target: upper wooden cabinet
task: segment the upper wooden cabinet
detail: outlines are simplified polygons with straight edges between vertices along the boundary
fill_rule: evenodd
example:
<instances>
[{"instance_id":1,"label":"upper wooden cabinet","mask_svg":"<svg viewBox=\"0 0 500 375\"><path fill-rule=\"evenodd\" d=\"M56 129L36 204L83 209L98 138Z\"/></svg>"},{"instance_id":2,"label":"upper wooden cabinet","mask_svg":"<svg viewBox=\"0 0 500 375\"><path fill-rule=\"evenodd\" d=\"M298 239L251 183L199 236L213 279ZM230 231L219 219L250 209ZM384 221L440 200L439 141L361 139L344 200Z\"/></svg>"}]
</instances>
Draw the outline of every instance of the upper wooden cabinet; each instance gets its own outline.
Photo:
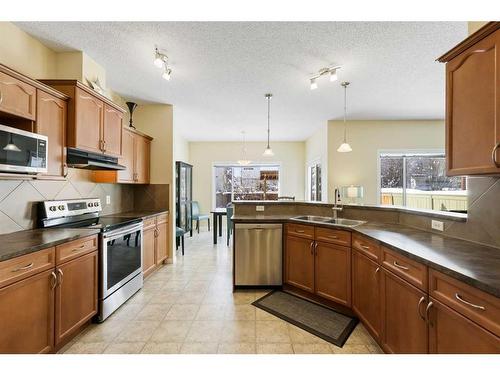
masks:
<instances>
[{"instance_id":1,"label":"upper wooden cabinet","mask_svg":"<svg viewBox=\"0 0 500 375\"><path fill-rule=\"evenodd\" d=\"M33 86L19 79L13 77L13 76L0 71L0 112L24 118L31 120L35 120L36 114L36 88Z\"/></svg>"},{"instance_id":2,"label":"upper wooden cabinet","mask_svg":"<svg viewBox=\"0 0 500 375\"><path fill-rule=\"evenodd\" d=\"M115 171L93 171L92 175L94 182L107 183L117 183L148 184L150 181L150 162L151 144L152 138L136 130L128 128L122 128L122 155L119 159L119 163L127 168L125 170Z\"/></svg>"},{"instance_id":3,"label":"upper wooden cabinet","mask_svg":"<svg viewBox=\"0 0 500 375\"><path fill-rule=\"evenodd\" d=\"M74 80L43 80L43 82L53 87L69 96L68 111L68 119L67 146L76 148L91 152L102 153L110 156L117 157L121 156L122 148L122 127L124 110L107 98L97 93L78 81Z\"/></svg>"},{"instance_id":4,"label":"upper wooden cabinet","mask_svg":"<svg viewBox=\"0 0 500 375\"><path fill-rule=\"evenodd\" d=\"M471 175L496 174L500 173L500 29L500 22L490 22L437 60L441 62L446 62L446 142L447 174L451 176L460 175Z\"/></svg>"},{"instance_id":5,"label":"upper wooden cabinet","mask_svg":"<svg viewBox=\"0 0 500 375\"><path fill-rule=\"evenodd\" d=\"M37 89L37 105L36 128L36 133L46 135L49 140L48 144L47 175L63 177L67 174L66 157L65 153L66 135L66 125L67 105L66 100L61 99L43 91Z\"/></svg>"}]
</instances>

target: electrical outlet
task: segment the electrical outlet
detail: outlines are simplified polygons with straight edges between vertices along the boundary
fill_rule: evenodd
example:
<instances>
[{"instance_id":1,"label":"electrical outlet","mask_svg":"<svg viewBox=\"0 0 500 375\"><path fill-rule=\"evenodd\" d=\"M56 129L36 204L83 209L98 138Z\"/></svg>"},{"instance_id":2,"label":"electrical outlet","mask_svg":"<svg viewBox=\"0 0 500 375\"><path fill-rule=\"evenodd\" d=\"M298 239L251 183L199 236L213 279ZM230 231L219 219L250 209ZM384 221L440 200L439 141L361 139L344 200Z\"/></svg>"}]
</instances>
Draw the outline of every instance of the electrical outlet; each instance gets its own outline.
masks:
<instances>
[{"instance_id":1,"label":"electrical outlet","mask_svg":"<svg viewBox=\"0 0 500 375\"><path fill-rule=\"evenodd\" d=\"M265 206L261 205L257 205L259 206L256 206L256 211L260 211L261 212L265 210Z\"/></svg>"},{"instance_id":2,"label":"electrical outlet","mask_svg":"<svg viewBox=\"0 0 500 375\"><path fill-rule=\"evenodd\" d=\"M106 195L106 203L107 205L111 204L111 199L110 195Z\"/></svg>"},{"instance_id":3,"label":"electrical outlet","mask_svg":"<svg viewBox=\"0 0 500 375\"><path fill-rule=\"evenodd\" d=\"M444 231L444 223L440 221L434 220L432 220L431 225L432 229L440 231Z\"/></svg>"}]
</instances>

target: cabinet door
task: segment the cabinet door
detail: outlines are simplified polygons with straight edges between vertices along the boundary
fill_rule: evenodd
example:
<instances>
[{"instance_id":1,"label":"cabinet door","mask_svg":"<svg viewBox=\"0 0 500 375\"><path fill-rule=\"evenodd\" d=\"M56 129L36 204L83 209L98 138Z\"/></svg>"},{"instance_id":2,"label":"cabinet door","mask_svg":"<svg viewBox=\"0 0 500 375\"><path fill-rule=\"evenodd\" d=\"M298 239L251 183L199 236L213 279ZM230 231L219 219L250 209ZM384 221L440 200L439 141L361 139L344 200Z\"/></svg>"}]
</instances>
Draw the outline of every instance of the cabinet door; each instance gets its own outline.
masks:
<instances>
[{"instance_id":1,"label":"cabinet door","mask_svg":"<svg viewBox=\"0 0 500 375\"><path fill-rule=\"evenodd\" d=\"M424 312L426 299L426 295L420 290L386 270L382 269L382 307L383 313L382 326L382 345L387 352L401 354L405 354L428 353L428 339L427 324L424 318Z\"/></svg>"},{"instance_id":2,"label":"cabinet door","mask_svg":"<svg viewBox=\"0 0 500 375\"><path fill-rule=\"evenodd\" d=\"M371 333L377 340L380 339L381 325L381 274L380 266L359 252L353 249L352 254L352 306L353 310L368 328Z\"/></svg>"},{"instance_id":3,"label":"cabinet door","mask_svg":"<svg viewBox=\"0 0 500 375\"><path fill-rule=\"evenodd\" d=\"M340 246L332 243L316 242L315 247L315 293L320 296L333 301L350 307L351 303L351 251L350 247Z\"/></svg>"},{"instance_id":4,"label":"cabinet door","mask_svg":"<svg viewBox=\"0 0 500 375\"><path fill-rule=\"evenodd\" d=\"M145 184L149 183L150 179L150 141L144 137L140 136L136 136L136 141L135 164L136 182L139 183Z\"/></svg>"},{"instance_id":5,"label":"cabinet door","mask_svg":"<svg viewBox=\"0 0 500 375\"><path fill-rule=\"evenodd\" d=\"M148 276L154 269L156 264L155 259L155 227L144 230L143 235L143 266L142 266L144 277Z\"/></svg>"},{"instance_id":6,"label":"cabinet door","mask_svg":"<svg viewBox=\"0 0 500 375\"><path fill-rule=\"evenodd\" d=\"M0 353L46 353L52 350L54 343L54 289L55 281L53 271L49 270L0 289L0 312L2 328L0 330Z\"/></svg>"},{"instance_id":7,"label":"cabinet door","mask_svg":"<svg viewBox=\"0 0 500 375\"><path fill-rule=\"evenodd\" d=\"M55 270L58 275L58 285L56 289L55 318L55 339L56 345L63 341L97 313L98 291L97 287L98 279L98 251L90 253L61 265Z\"/></svg>"},{"instance_id":8,"label":"cabinet door","mask_svg":"<svg viewBox=\"0 0 500 375\"><path fill-rule=\"evenodd\" d=\"M103 146L105 154L116 157L122 156L122 133L123 117L123 113L110 106L106 103L104 106L104 116L102 138L103 142Z\"/></svg>"},{"instance_id":9,"label":"cabinet door","mask_svg":"<svg viewBox=\"0 0 500 375\"><path fill-rule=\"evenodd\" d=\"M310 292L314 292L314 242L315 241L293 236L286 236L285 259L285 282L296 287Z\"/></svg>"},{"instance_id":10,"label":"cabinet door","mask_svg":"<svg viewBox=\"0 0 500 375\"><path fill-rule=\"evenodd\" d=\"M446 64L446 128L447 132L446 141L446 148L448 175L468 175L492 173L500 173L500 149L496 151L497 166L493 161L492 152L494 148L500 141L500 119L498 114L500 110L500 47L500 30L479 41Z\"/></svg>"},{"instance_id":11,"label":"cabinet door","mask_svg":"<svg viewBox=\"0 0 500 375\"><path fill-rule=\"evenodd\" d=\"M134 182L134 149L135 135L131 132L127 130L123 129L122 132L122 156L120 159L120 163L127 169L118 171L118 178L119 182L126 182L130 183Z\"/></svg>"},{"instance_id":12,"label":"cabinet door","mask_svg":"<svg viewBox=\"0 0 500 375\"><path fill-rule=\"evenodd\" d=\"M75 144L71 146L92 152L102 152L101 139L102 139L101 134L103 126L103 117L104 103L88 93L76 87L75 92L75 133Z\"/></svg>"},{"instance_id":13,"label":"cabinet door","mask_svg":"<svg viewBox=\"0 0 500 375\"><path fill-rule=\"evenodd\" d=\"M48 144L47 175L52 176L65 176L67 168L65 162L65 153L66 133L65 135L67 112L67 106L66 101L57 98L43 91L38 90L37 95L37 112L36 129L37 133L47 136L49 140Z\"/></svg>"},{"instance_id":14,"label":"cabinet door","mask_svg":"<svg viewBox=\"0 0 500 375\"><path fill-rule=\"evenodd\" d=\"M156 242L156 264L158 265L167 259L168 255L168 222L157 223Z\"/></svg>"},{"instance_id":15,"label":"cabinet door","mask_svg":"<svg viewBox=\"0 0 500 375\"><path fill-rule=\"evenodd\" d=\"M0 72L0 111L31 120L35 120L36 96L36 89L32 86L10 76L4 73Z\"/></svg>"},{"instance_id":16,"label":"cabinet door","mask_svg":"<svg viewBox=\"0 0 500 375\"><path fill-rule=\"evenodd\" d=\"M431 298L432 306L429 312L429 352L440 354L500 354L500 338L481 327L467 318L448 307Z\"/></svg>"}]
</instances>

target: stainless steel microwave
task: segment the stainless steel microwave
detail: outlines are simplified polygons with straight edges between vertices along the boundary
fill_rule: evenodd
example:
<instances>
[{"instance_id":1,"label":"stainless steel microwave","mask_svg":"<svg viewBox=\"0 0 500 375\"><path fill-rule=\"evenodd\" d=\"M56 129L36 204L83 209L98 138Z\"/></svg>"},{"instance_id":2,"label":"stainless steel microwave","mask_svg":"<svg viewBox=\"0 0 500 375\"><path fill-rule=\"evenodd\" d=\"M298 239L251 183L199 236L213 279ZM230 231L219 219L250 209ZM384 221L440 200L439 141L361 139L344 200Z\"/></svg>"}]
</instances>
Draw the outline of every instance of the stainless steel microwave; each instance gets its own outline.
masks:
<instances>
[{"instance_id":1,"label":"stainless steel microwave","mask_svg":"<svg viewBox=\"0 0 500 375\"><path fill-rule=\"evenodd\" d=\"M46 136L25 131L3 125L0 125L0 172L29 173L47 173L48 146L48 139Z\"/></svg>"}]
</instances>

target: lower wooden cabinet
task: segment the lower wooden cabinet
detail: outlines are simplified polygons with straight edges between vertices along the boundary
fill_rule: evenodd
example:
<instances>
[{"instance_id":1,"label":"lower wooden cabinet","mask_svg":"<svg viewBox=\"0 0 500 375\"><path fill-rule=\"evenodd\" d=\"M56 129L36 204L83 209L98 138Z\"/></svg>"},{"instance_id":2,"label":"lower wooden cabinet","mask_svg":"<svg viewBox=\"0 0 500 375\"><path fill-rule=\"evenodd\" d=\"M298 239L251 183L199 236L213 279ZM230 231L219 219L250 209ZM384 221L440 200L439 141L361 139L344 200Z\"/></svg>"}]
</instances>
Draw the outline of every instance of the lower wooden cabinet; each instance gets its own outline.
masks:
<instances>
[{"instance_id":1,"label":"lower wooden cabinet","mask_svg":"<svg viewBox=\"0 0 500 375\"><path fill-rule=\"evenodd\" d=\"M30 354L52 352L54 345L54 301L55 273L51 269L0 289L0 317L1 321L0 338L0 353L8 354L21 353Z\"/></svg>"},{"instance_id":2,"label":"lower wooden cabinet","mask_svg":"<svg viewBox=\"0 0 500 375\"><path fill-rule=\"evenodd\" d=\"M381 299L382 309L383 313L382 318L382 338L381 342L385 351L391 353L408 354L427 353L428 349L428 340L427 323L425 319L425 308L428 295L390 272L382 268Z\"/></svg>"},{"instance_id":3,"label":"lower wooden cabinet","mask_svg":"<svg viewBox=\"0 0 500 375\"><path fill-rule=\"evenodd\" d=\"M353 249L352 252L352 309L365 325L375 339L380 341L381 333L381 321L382 317L381 304L381 267L362 253Z\"/></svg>"},{"instance_id":4,"label":"lower wooden cabinet","mask_svg":"<svg viewBox=\"0 0 500 375\"><path fill-rule=\"evenodd\" d=\"M288 235L286 238L285 255L285 283L312 293L314 292L314 240L295 236Z\"/></svg>"},{"instance_id":5,"label":"lower wooden cabinet","mask_svg":"<svg viewBox=\"0 0 500 375\"><path fill-rule=\"evenodd\" d=\"M154 226L149 228L145 228L143 232L143 266L142 266L144 277L147 277L154 270L156 265L155 256L155 232L156 230Z\"/></svg>"},{"instance_id":6,"label":"lower wooden cabinet","mask_svg":"<svg viewBox=\"0 0 500 375\"><path fill-rule=\"evenodd\" d=\"M322 242L315 242L315 267L314 271L315 281L315 293L322 297L347 306L351 306L351 251L350 247L335 245L337 244Z\"/></svg>"},{"instance_id":7,"label":"lower wooden cabinet","mask_svg":"<svg viewBox=\"0 0 500 375\"><path fill-rule=\"evenodd\" d=\"M471 354L500 353L500 338L486 330L472 321L436 300L431 298L432 303L429 310L429 352L439 354Z\"/></svg>"},{"instance_id":8,"label":"lower wooden cabinet","mask_svg":"<svg viewBox=\"0 0 500 375\"><path fill-rule=\"evenodd\" d=\"M143 271L144 277L149 276L155 269L159 265L165 262L168 257L168 243L169 245L168 236L168 214L161 214L144 220L143 243Z\"/></svg>"},{"instance_id":9,"label":"lower wooden cabinet","mask_svg":"<svg viewBox=\"0 0 500 375\"><path fill-rule=\"evenodd\" d=\"M67 338L97 313L98 289L98 252L95 251L91 253L57 266L56 272L58 279L55 298L55 340L56 346Z\"/></svg>"},{"instance_id":10,"label":"lower wooden cabinet","mask_svg":"<svg viewBox=\"0 0 500 375\"><path fill-rule=\"evenodd\" d=\"M156 236L156 265L163 263L168 257L168 222L166 221L157 223L156 231L157 229Z\"/></svg>"}]
</instances>

